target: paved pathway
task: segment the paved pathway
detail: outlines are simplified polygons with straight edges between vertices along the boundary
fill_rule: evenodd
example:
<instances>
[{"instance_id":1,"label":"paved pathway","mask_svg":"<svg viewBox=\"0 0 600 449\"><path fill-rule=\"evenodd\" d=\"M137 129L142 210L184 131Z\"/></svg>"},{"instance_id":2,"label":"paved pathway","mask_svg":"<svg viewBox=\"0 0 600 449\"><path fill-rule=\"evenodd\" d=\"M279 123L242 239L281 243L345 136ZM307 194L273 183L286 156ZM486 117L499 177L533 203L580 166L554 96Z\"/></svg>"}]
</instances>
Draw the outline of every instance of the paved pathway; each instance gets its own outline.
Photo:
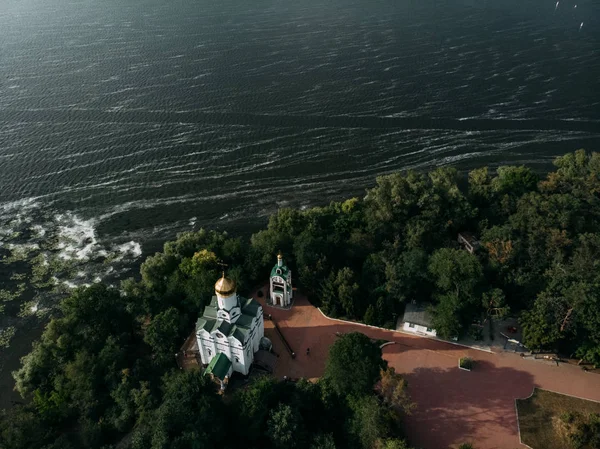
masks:
<instances>
[{"instance_id":1,"label":"paved pathway","mask_svg":"<svg viewBox=\"0 0 600 449\"><path fill-rule=\"evenodd\" d=\"M396 342L383 348L383 356L397 372L403 373L408 382L411 396L418 406L416 411L406 419L406 431L413 445L425 449L453 448L464 442L473 442L478 449L510 449L521 448L519 441L514 399L529 396L535 387L600 401L600 375L587 373L576 367L568 365L557 366L548 362L525 359L510 353L491 354L431 339L331 320L323 315L304 298L298 295L291 310L283 310L264 305L264 300L257 298L263 305L265 313L273 316L297 356L293 360L287 353L269 321L265 320L265 333L273 342L275 351L280 355L275 372L276 376L315 378L322 376L329 348L337 338L336 333L359 331L371 337ZM471 373L457 369L458 358L466 354L476 361L476 368ZM310 355L305 354L310 346Z\"/></svg>"}]
</instances>

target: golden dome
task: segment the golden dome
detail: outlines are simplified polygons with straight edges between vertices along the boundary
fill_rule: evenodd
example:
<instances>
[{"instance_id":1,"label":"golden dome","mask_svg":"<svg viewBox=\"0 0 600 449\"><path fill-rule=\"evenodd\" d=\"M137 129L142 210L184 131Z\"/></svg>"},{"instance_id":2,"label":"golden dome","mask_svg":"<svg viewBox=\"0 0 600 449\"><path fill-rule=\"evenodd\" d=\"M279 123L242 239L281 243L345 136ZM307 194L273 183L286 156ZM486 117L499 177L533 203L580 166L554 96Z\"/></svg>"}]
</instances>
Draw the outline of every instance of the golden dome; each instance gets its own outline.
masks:
<instances>
[{"instance_id":1,"label":"golden dome","mask_svg":"<svg viewBox=\"0 0 600 449\"><path fill-rule=\"evenodd\" d=\"M277 256L278 260L281 260L283 257L281 251L280 251Z\"/></svg>"},{"instance_id":2,"label":"golden dome","mask_svg":"<svg viewBox=\"0 0 600 449\"><path fill-rule=\"evenodd\" d=\"M226 278L224 272L222 276L216 283L215 286L215 292L223 296L228 296L236 292L236 284L234 280Z\"/></svg>"}]
</instances>

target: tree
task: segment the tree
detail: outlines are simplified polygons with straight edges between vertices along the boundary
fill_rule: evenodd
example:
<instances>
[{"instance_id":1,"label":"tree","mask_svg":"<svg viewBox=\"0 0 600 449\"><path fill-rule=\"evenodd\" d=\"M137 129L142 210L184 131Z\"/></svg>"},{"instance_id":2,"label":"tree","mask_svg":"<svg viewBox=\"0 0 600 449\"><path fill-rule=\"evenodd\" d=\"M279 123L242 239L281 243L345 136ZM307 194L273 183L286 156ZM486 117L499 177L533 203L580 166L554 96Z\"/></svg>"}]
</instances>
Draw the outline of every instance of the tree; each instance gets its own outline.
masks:
<instances>
[{"instance_id":1,"label":"tree","mask_svg":"<svg viewBox=\"0 0 600 449\"><path fill-rule=\"evenodd\" d=\"M179 333L180 318L179 313L174 307L172 307L156 315L145 330L144 335L144 340L152 349L154 357L157 363L162 364L174 361L174 353L177 348L176 344Z\"/></svg>"},{"instance_id":2,"label":"tree","mask_svg":"<svg viewBox=\"0 0 600 449\"><path fill-rule=\"evenodd\" d=\"M350 395L358 396L372 392L374 386L380 377L380 370L388 365L382 358L382 351L378 346L372 343L368 337L363 334L354 332L343 335L331 346L325 370L324 378L336 394L343 397Z\"/></svg>"},{"instance_id":3,"label":"tree","mask_svg":"<svg viewBox=\"0 0 600 449\"><path fill-rule=\"evenodd\" d=\"M477 295L477 289L483 279L482 266L477 257L467 251L447 248L443 248L434 252L429 261L429 270L434 280L436 287L443 293L452 293L460 298L470 299Z\"/></svg>"},{"instance_id":4,"label":"tree","mask_svg":"<svg viewBox=\"0 0 600 449\"><path fill-rule=\"evenodd\" d=\"M451 338L458 337L462 332L465 327L465 319L462 314L463 306L459 298L454 294L450 293L445 295L438 295L438 304L432 309L433 321L433 326L436 330L437 335L443 338Z\"/></svg>"},{"instance_id":5,"label":"tree","mask_svg":"<svg viewBox=\"0 0 600 449\"><path fill-rule=\"evenodd\" d=\"M363 318L364 323L368 325L378 325L379 323L377 319L375 308L371 303L367 308Z\"/></svg>"},{"instance_id":6,"label":"tree","mask_svg":"<svg viewBox=\"0 0 600 449\"><path fill-rule=\"evenodd\" d=\"M220 446L224 442L225 428L225 406L221 400L216 394L212 385L207 382L207 378L199 371L188 371L184 372L174 371L166 375L163 382L164 394L163 401L150 420L149 426L141 431L149 433L150 449L207 449ZM136 440L141 442L145 439L138 436Z\"/></svg>"},{"instance_id":7,"label":"tree","mask_svg":"<svg viewBox=\"0 0 600 449\"><path fill-rule=\"evenodd\" d=\"M198 250L205 249L211 252L218 252L223 246L228 239L227 232L220 233L212 230L201 229L197 231L190 231L179 233L176 239L165 243L163 251L165 255L172 256L179 260L192 257Z\"/></svg>"},{"instance_id":8,"label":"tree","mask_svg":"<svg viewBox=\"0 0 600 449\"><path fill-rule=\"evenodd\" d=\"M247 388L240 391L234 396L233 405L232 409L235 411L236 422L239 422L239 428L231 429L235 434L237 440L241 442L245 440L255 443L260 441L269 415L269 411L273 409L277 406L279 400L278 396L279 392L278 385L274 379L266 377L261 377L250 384Z\"/></svg>"},{"instance_id":9,"label":"tree","mask_svg":"<svg viewBox=\"0 0 600 449\"><path fill-rule=\"evenodd\" d=\"M386 408L381 407L376 397L372 396L363 396L351 399L350 404L353 414L349 424L350 443L352 447L367 449L372 449L380 438L384 438L390 435L392 417Z\"/></svg>"},{"instance_id":10,"label":"tree","mask_svg":"<svg viewBox=\"0 0 600 449\"><path fill-rule=\"evenodd\" d=\"M301 427L301 416L288 405L280 403L277 408L271 411L270 416L267 422L267 433L275 448L282 449L299 447L298 443L301 438L299 431Z\"/></svg>"},{"instance_id":11,"label":"tree","mask_svg":"<svg viewBox=\"0 0 600 449\"><path fill-rule=\"evenodd\" d=\"M410 449L408 445L404 440L396 438L388 438L386 439L381 439L376 442L373 449Z\"/></svg>"},{"instance_id":12,"label":"tree","mask_svg":"<svg viewBox=\"0 0 600 449\"><path fill-rule=\"evenodd\" d=\"M0 447L4 449L28 449L42 447L46 444L49 444L56 436L56 431L55 433L45 420L41 420L34 407L31 405L16 405L8 410L0 410Z\"/></svg>"},{"instance_id":13,"label":"tree","mask_svg":"<svg viewBox=\"0 0 600 449\"><path fill-rule=\"evenodd\" d=\"M335 441L332 434L319 434L313 440L313 442L309 449L336 449Z\"/></svg>"},{"instance_id":14,"label":"tree","mask_svg":"<svg viewBox=\"0 0 600 449\"><path fill-rule=\"evenodd\" d=\"M348 316L355 317L360 313L359 309L361 305L358 304L359 296L359 287L354 278L355 276L353 271L349 267L345 267L338 271L335 284L336 284L339 301Z\"/></svg>"},{"instance_id":15,"label":"tree","mask_svg":"<svg viewBox=\"0 0 600 449\"><path fill-rule=\"evenodd\" d=\"M335 317L343 313L348 316L353 317L360 315L362 305L359 301L360 295L360 290L358 285L355 281L353 272L349 267L345 267L335 273L330 273L323 283L321 289L321 297L323 307L326 313Z\"/></svg>"},{"instance_id":16,"label":"tree","mask_svg":"<svg viewBox=\"0 0 600 449\"><path fill-rule=\"evenodd\" d=\"M274 264L274 258L278 251L288 249L292 243L285 244L286 240L286 236L280 234L274 230L261 230L251 236L249 254L245 265L251 279L257 279L261 276Z\"/></svg>"},{"instance_id":17,"label":"tree","mask_svg":"<svg viewBox=\"0 0 600 449\"><path fill-rule=\"evenodd\" d=\"M553 317L555 316L554 298L550 297L544 295L541 299L536 302L532 310L522 312L520 319L523 335L523 341L526 347L533 349L551 348L559 341L561 337Z\"/></svg>"},{"instance_id":18,"label":"tree","mask_svg":"<svg viewBox=\"0 0 600 449\"><path fill-rule=\"evenodd\" d=\"M400 375L396 373L394 367L389 367L381 372L380 394L384 403L397 412L401 412L405 414L410 414L417 404L411 402L407 389L407 384L404 378Z\"/></svg>"},{"instance_id":19,"label":"tree","mask_svg":"<svg viewBox=\"0 0 600 449\"><path fill-rule=\"evenodd\" d=\"M327 243L323 237L318 233L307 229L298 235L294 240L293 249L299 271L299 280L304 290L309 294L315 294L318 290L320 285L325 277L327 272L333 272L326 253Z\"/></svg>"},{"instance_id":20,"label":"tree","mask_svg":"<svg viewBox=\"0 0 600 449\"><path fill-rule=\"evenodd\" d=\"M159 289L163 288L167 280L177 268L179 261L174 255L170 255L163 253L156 253L155 255L147 258L142 264L140 268L141 278L147 287Z\"/></svg>"},{"instance_id":21,"label":"tree","mask_svg":"<svg viewBox=\"0 0 600 449\"><path fill-rule=\"evenodd\" d=\"M468 191L470 201L477 207L489 207L493 200L494 194L492 186L492 180L487 167L483 167L472 170L468 175L469 186Z\"/></svg>"},{"instance_id":22,"label":"tree","mask_svg":"<svg viewBox=\"0 0 600 449\"><path fill-rule=\"evenodd\" d=\"M488 317L496 317L502 319L507 316L510 311L510 309L506 304L504 292L500 289L496 288L484 293L482 299L483 306L486 313Z\"/></svg>"},{"instance_id":23,"label":"tree","mask_svg":"<svg viewBox=\"0 0 600 449\"><path fill-rule=\"evenodd\" d=\"M483 271L479 260L474 255L462 250L444 248L434 252L430 259L429 270L435 282L437 289L435 296L437 300L433 313L433 323L438 335L447 338L459 336L463 329L469 324L480 309L480 290L483 279Z\"/></svg>"},{"instance_id":24,"label":"tree","mask_svg":"<svg viewBox=\"0 0 600 449\"><path fill-rule=\"evenodd\" d=\"M179 268L179 274L187 296L187 306L192 310L197 310L207 303L214 291L214 286L215 282L219 277L218 257L214 252L203 249L198 251L190 258L186 258L181 261Z\"/></svg>"},{"instance_id":25,"label":"tree","mask_svg":"<svg viewBox=\"0 0 600 449\"><path fill-rule=\"evenodd\" d=\"M426 252L420 248L403 252L396 257L392 254L387 257L387 261L385 269L386 279L386 289L393 298L400 303L404 303L407 300L430 296L431 292L429 287L430 283L429 275L427 267L429 258Z\"/></svg>"},{"instance_id":26,"label":"tree","mask_svg":"<svg viewBox=\"0 0 600 449\"><path fill-rule=\"evenodd\" d=\"M596 201L592 200L600 191L600 153L594 153L588 154L583 150L579 150L557 158L553 162L557 170L548 174L546 179L540 183L541 190L548 193L567 192L571 193L578 197L590 200L590 206L598 206ZM594 215L598 214L595 207L588 211Z\"/></svg>"}]
</instances>

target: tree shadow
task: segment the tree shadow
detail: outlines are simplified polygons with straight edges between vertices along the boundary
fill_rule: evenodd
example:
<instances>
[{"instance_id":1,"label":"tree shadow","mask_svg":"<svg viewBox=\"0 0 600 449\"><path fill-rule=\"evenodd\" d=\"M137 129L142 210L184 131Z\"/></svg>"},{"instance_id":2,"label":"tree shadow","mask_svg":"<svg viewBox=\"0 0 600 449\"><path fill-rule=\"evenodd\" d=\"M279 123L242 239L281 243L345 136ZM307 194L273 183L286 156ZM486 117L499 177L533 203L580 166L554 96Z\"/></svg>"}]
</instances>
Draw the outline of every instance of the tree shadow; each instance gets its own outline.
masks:
<instances>
[{"instance_id":1,"label":"tree shadow","mask_svg":"<svg viewBox=\"0 0 600 449\"><path fill-rule=\"evenodd\" d=\"M496 355L478 351L437 340L402 334L390 331L331 320L325 317L306 300L297 297L294 307L288 311L265 307L265 314L271 314L296 355L294 359L290 357L268 320L265 320L265 335L272 339L274 350L280 354L274 375L281 378L317 378L323 375L329 350L340 334L351 332L361 332L374 339L383 339L396 342L383 348L383 356L395 369L407 379L411 396L417 407L405 420L406 433L411 438L413 446L434 449L451 447L467 441L476 442L480 447L499 448L510 448L519 447L519 441L514 399L529 396L535 384L532 374L512 367L499 367L494 364ZM475 368L469 372L461 370L457 367L459 357L469 354L475 361ZM310 346L310 354L305 353Z\"/></svg>"},{"instance_id":2,"label":"tree shadow","mask_svg":"<svg viewBox=\"0 0 600 449\"><path fill-rule=\"evenodd\" d=\"M482 359L478 359L476 351L444 344L435 340L422 339L416 346L398 343L384 347L383 356L407 381L411 398L418 406L404 421L406 433L415 448L434 449L453 447L468 441L477 443L481 448L517 448L519 444L514 399L529 396L535 385L533 375L525 371L509 367L499 367L484 358L497 356L481 352ZM282 326L281 330L297 354L292 360L266 322L265 335L272 339L274 349L279 355L274 374L277 378L317 378L323 376L329 349L337 338L336 333L360 331L373 338L381 338L381 334L370 329L358 329L351 325L328 325L300 327ZM471 372L458 369L458 358L468 352L476 364ZM306 354L305 347L310 347L310 354ZM446 350L455 350L455 354Z\"/></svg>"},{"instance_id":3,"label":"tree shadow","mask_svg":"<svg viewBox=\"0 0 600 449\"><path fill-rule=\"evenodd\" d=\"M488 361L476 359L474 368L471 372L460 370L457 366L452 368L423 367L414 369L411 373L405 374L412 400L417 403L417 407L411 416L406 418L406 432L414 446L426 448L443 448L469 441L477 443L478 447L496 448L519 447L519 440L514 398L527 397L535 386L533 376L527 372L508 367L498 367Z\"/></svg>"}]
</instances>

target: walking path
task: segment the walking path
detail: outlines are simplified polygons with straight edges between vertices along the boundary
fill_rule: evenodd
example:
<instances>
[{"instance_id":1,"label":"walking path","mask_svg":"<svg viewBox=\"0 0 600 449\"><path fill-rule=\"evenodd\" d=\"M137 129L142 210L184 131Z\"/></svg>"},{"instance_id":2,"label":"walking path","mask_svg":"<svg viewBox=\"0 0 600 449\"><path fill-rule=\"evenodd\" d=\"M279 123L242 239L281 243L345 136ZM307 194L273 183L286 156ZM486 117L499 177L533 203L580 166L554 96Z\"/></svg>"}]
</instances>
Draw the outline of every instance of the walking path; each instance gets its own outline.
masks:
<instances>
[{"instance_id":1,"label":"walking path","mask_svg":"<svg viewBox=\"0 0 600 449\"><path fill-rule=\"evenodd\" d=\"M265 320L265 334L272 340L275 351L280 355L274 374L279 377L300 378L317 378L323 374L329 348L337 338L335 333L362 332L371 338L388 340L396 343L383 347L383 356L396 371L403 374L408 382L410 394L418 409L406 419L406 431L414 447L425 449L441 449L455 447L464 442L473 442L478 449L507 449L524 448L519 442L514 399L528 397L535 387L600 401L600 375L586 373L576 366L551 364L544 361L524 359L513 353L489 353L436 340L330 319L323 315L302 296L297 295L292 310L282 310L265 305L264 299L255 297L262 303L265 315L271 314L296 355L295 360L290 357L274 331L272 322ZM458 358L467 355L476 361L475 369L470 372L457 369ZM310 355L306 355L306 348L310 348Z\"/></svg>"}]
</instances>

